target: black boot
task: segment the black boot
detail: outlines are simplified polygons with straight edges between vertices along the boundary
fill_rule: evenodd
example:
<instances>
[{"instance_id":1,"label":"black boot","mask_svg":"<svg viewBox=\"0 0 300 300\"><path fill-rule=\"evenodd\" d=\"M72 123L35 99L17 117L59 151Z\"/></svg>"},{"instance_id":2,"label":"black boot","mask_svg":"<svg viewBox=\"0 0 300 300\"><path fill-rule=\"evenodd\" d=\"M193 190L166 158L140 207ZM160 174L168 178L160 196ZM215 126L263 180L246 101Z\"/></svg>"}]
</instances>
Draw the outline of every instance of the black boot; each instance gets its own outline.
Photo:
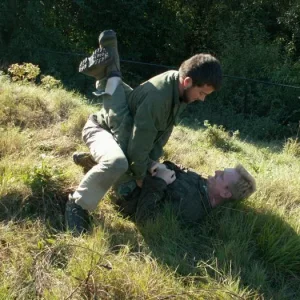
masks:
<instances>
[{"instance_id":1,"label":"black boot","mask_svg":"<svg viewBox=\"0 0 300 300\"><path fill-rule=\"evenodd\" d=\"M73 235L78 236L83 233L85 233L89 230L90 226L90 217L88 211L83 209L80 205L77 205L71 195L69 195L69 198L66 204L65 213L66 230L67 229L71 231L72 231Z\"/></svg>"},{"instance_id":2,"label":"black boot","mask_svg":"<svg viewBox=\"0 0 300 300\"><path fill-rule=\"evenodd\" d=\"M99 40L99 48L96 49L90 57L86 58L80 63L79 68L79 72L83 73L90 76L94 77L98 80L101 80L105 78L116 77L121 77L119 56L118 51L117 44L117 40L116 33L112 30L106 30L100 33Z\"/></svg>"}]
</instances>

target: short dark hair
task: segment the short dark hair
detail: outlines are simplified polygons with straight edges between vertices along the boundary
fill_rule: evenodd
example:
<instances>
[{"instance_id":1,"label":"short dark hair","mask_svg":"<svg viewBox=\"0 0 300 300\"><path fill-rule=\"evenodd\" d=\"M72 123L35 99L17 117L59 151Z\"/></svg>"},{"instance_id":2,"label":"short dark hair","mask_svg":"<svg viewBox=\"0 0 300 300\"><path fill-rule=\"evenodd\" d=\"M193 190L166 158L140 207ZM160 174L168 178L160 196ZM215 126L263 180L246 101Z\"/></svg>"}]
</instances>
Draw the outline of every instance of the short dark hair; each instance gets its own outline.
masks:
<instances>
[{"instance_id":1,"label":"short dark hair","mask_svg":"<svg viewBox=\"0 0 300 300\"><path fill-rule=\"evenodd\" d=\"M202 54L197 54L186 60L182 63L179 69L179 74L181 78L190 77L193 82L193 86L199 86L208 85L212 86L215 90L219 90L221 86L222 78L222 72L220 62L213 56L209 54L200 53Z\"/></svg>"}]
</instances>

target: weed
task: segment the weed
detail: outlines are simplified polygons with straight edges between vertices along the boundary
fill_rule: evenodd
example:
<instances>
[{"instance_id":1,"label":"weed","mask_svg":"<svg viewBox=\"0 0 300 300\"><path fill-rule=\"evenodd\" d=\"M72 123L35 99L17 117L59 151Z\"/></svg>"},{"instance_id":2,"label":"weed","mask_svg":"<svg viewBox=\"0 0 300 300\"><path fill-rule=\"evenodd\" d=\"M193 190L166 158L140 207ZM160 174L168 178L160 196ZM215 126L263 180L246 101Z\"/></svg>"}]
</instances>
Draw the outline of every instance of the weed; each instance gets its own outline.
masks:
<instances>
[{"instance_id":1,"label":"weed","mask_svg":"<svg viewBox=\"0 0 300 300\"><path fill-rule=\"evenodd\" d=\"M65 202L67 198L67 191L64 190L64 183L65 179L64 174L60 168L50 165L45 160L39 165L34 167L27 173L23 175L23 182L31 189L32 193L30 197L23 201L21 215L24 218L32 218L40 217L52 227L58 229L62 229L63 225L63 214ZM53 216L57 216L54 219Z\"/></svg>"},{"instance_id":2,"label":"weed","mask_svg":"<svg viewBox=\"0 0 300 300\"><path fill-rule=\"evenodd\" d=\"M30 63L24 63L20 65L18 64L13 64L8 68L8 72L14 82L19 81L22 83L34 83L37 77L40 73L41 72L39 67Z\"/></svg>"},{"instance_id":3,"label":"weed","mask_svg":"<svg viewBox=\"0 0 300 300\"><path fill-rule=\"evenodd\" d=\"M61 88L62 86L62 85L61 81L54 78L53 76L48 75L46 76L42 76L41 81L41 86L44 88L49 90L55 88Z\"/></svg>"},{"instance_id":4,"label":"weed","mask_svg":"<svg viewBox=\"0 0 300 300\"><path fill-rule=\"evenodd\" d=\"M283 149L283 153L285 153L289 155L292 155L296 157L300 157L300 142L298 138L298 137L296 138L288 138L284 145Z\"/></svg>"},{"instance_id":5,"label":"weed","mask_svg":"<svg viewBox=\"0 0 300 300\"><path fill-rule=\"evenodd\" d=\"M220 149L224 151L232 151L237 152L241 150L240 147L235 144L235 140L237 139L239 135L239 131L234 131L231 136L230 133L226 131L224 127L221 125L219 126L215 125L211 125L207 120L203 122L205 127L206 127L205 136L207 141L210 145Z\"/></svg>"}]
</instances>

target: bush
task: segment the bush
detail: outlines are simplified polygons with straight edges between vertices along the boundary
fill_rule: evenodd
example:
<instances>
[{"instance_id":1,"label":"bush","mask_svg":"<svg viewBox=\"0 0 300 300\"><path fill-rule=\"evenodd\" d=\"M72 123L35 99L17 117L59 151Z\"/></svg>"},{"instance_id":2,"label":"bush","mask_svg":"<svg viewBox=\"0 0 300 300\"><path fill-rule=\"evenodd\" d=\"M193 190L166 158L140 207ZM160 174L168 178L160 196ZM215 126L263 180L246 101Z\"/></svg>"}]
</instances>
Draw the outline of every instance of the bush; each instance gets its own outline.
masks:
<instances>
[{"instance_id":1,"label":"bush","mask_svg":"<svg viewBox=\"0 0 300 300\"><path fill-rule=\"evenodd\" d=\"M62 87L62 85L61 81L54 78L53 76L48 75L46 76L42 76L41 83L41 85L42 87L47 89L58 88Z\"/></svg>"},{"instance_id":2,"label":"bush","mask_svg":"<svg viewBox=\"0 0 300 300\"><path fill-rule=\"evenodd\" d=\"M18 64L13 64L8 68L8 72L11 77L13 81L19 81L23 83L32 82L30 83L35 83L37 77L40 73L41 72L39 67L30 63L25 63L20 65Z\"/></svg>"},{"instance_id":3,"label":"bush","mask_svg":"<svg viewBox=\"0 0 300 300\"><path fill-rule=\"evenodd\" d=\"M66 181L66 177L61 168L55 166L44 160L39 165L35 166L25 174L23 176L23 182L32 190L32 195L23 201L22 210L22 217L34 218L38 216L42 216L52 228L63 229L63 215L62 213L67 196L67 192L65 189Z\"/></svg>"},{"instance_id":4,"label":"bush","mask_svg":"<svg viewBox=\"0 0 300 300\"><path fill-rule=\"evenodd\" d=\"M235 144L235 140L239 135L239 131L235 131L231 134L225 130L225 128L221 125L219 126L215 125L211 125L206 119L204 122L204 126L207 128L205 132L206 141L211 145L224 151L235 151L237 152L241 150L240 147Z\"/></svg>"}]
</instances>

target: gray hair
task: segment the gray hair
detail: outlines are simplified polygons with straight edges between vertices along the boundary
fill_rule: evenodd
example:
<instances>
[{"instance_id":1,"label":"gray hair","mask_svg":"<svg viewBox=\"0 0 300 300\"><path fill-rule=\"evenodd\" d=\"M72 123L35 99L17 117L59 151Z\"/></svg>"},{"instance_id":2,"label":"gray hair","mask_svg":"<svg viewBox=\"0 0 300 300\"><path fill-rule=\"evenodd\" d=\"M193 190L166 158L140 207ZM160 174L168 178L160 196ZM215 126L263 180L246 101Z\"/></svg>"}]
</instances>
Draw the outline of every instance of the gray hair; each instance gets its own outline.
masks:
<instances>
[{"instance_id":1,"label":"gray hair","mask_svg":"<svg viewBox=\"0 0 300 300\"><path fill-rule=\"evenodd\" d=\"M234 200L240 200L248 198L248 197L256 191L256 184L255 180L251 174L241 165L240 164L235 167L235 168L240 177L239 178L236 182L232 183L229 187L231 194L232 194L231 199Z\"/></svg>"}]
</instances>

